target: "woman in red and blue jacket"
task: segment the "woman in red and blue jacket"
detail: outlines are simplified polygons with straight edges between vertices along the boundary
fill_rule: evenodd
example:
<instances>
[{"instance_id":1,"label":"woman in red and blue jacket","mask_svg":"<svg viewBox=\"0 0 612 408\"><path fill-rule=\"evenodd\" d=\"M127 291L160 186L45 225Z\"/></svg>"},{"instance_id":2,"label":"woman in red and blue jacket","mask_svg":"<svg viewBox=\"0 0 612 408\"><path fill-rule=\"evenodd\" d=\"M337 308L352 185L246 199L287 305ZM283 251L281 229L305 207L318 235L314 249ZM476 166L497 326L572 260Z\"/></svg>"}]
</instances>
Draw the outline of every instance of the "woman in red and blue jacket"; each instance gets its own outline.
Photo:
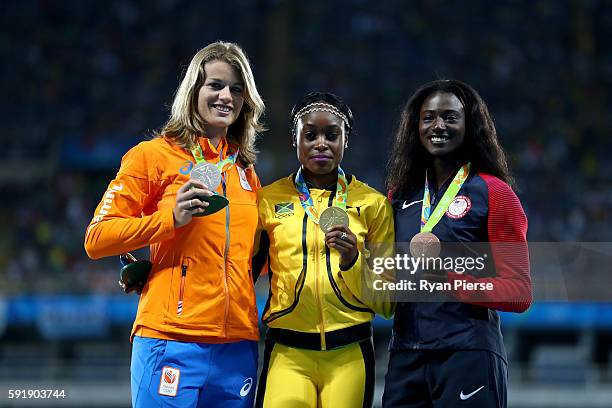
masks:
<instances>
[{"instance_id":1,"label":"woman in red and blue jacket","mask_svg":"<svg viewBox=\"0 0 612 408\"><path fill-rule=\"evenodd\" d=\"M395 316L390 358L383 400L383 407L506 407L507 360L497 311L524 312L531 304L531 284L526 236L527 220L519 200L510 186L512 182L504 153L498 141L493 121L483 100L471 86L457 80L437 80L422 86L409 100L402 113L387 170L387 188L394 207L396 242L418 242L424 248L433 241L439 241L444 252L445 246L467 246L485 243L488 252L484 256L486 268L472 271L440 270L421 275L422 279L439 284L437 288L453 288L442 298L433 294L419 301L398 303ZM478 290L468 290L470 284Z\"/></svg>"}]
</instances>

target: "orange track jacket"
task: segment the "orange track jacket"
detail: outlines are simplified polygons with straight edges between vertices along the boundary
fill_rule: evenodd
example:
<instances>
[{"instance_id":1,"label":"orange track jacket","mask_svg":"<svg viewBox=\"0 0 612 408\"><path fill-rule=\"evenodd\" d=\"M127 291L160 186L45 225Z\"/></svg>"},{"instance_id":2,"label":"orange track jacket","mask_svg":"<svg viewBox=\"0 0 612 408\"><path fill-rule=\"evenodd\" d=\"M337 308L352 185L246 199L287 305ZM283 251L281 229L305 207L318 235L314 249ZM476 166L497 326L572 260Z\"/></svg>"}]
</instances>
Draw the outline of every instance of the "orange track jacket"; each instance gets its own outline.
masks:
<instances>
[{"instance_id":1,"label":"orange track jacket","mask_svg":"<svg viewBox=\"0 0 612 408\"><path fill-rule=\"evenodd\" d=\"M149 245L153 267L140 298L137 315L131 335L185 341L219 343L243 340L258 340L257 311L251 269L251 260L258 217L256 190L262 187L252 166L245 169L237 163L225 172L225 195L231 204L225 209L204 217L195 217L188 225L175 229L173 214L177 190L188 180L195 161L191 153L163 138L158 138L138 144L124 155L116 178L112 181L95 211L95 215L86 232L85 249L92 259L115 255ZM199 141L207 161L216 163L219 159L219 152L203 136ZM218 146L224 158L228 156L228 144L224 139ZM224 193L223 183L216 192Z\"/></svg>"}]
</instances>

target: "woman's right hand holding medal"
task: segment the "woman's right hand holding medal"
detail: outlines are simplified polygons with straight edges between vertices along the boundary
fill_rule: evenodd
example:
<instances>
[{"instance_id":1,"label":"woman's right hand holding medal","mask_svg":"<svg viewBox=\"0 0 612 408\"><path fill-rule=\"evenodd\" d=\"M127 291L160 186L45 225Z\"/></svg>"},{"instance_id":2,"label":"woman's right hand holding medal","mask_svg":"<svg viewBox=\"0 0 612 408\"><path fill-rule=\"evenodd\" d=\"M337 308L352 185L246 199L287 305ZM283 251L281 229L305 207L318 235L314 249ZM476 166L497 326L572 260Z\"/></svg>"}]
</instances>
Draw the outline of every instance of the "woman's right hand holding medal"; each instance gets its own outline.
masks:
<instances>
[{"instance_id":1,"label":"woman's right hand holding medal","mask_svg":"<svg viewBox=\"0 0 612 408\"><path fill-rule=\"evenodd\" d=\"M334 225L325 233L325 242L328 247L335 249L340 253L340 266L345 267L354 263L358 255L357 238L353 232L346 225Z\"/></svg>"},{"instance_id":2,"label":"woman's right hand holding medal","mask_svg":"<svg viewBox=\"0 0 612 408\"><path fill-rule=\"evenodd\" d=\"M192 179L190 179L180 187L177 193L175 206L173 210L175 228L181 227L190 223L194 215L204 213L205 209L209 204L200 198L213 196L213 192L208 189L202 182Z\"/></svg>"}]
</instances>

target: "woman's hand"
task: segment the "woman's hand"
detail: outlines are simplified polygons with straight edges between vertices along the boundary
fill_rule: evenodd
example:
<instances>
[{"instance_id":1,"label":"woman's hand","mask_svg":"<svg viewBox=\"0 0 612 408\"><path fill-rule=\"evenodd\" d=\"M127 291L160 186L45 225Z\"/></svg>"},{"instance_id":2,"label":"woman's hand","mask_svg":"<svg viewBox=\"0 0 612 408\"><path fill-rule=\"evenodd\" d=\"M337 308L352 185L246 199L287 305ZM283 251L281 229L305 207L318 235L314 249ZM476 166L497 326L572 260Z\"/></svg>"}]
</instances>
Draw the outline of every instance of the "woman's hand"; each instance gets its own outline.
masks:
<instances>
[{"instance_id":1,"label":"woman's hand","mask_svg":"<svg viewBox=\"0 0 612 408\"><path fill-rule=\"evenodd\" d=\"M330 248L336 249L340 254L340 266L343 267L347 266L354 262L354 261L358 255L357 238L348 227L339 225L331 228L325 235L325 243Z\"/></svg>"},{"instance_id":2,"label":"woman's hand","mask_svg":"<svg viewBox=\"0 0 612 408\"><path fill-rule=\"evenodd\" d=\"M206 207L209 205L206 201L203 201L199 198L212 196L213 194L204 184L196 180L190 179L180 187L177 193L175 206L173 210L175 228L181 227L190 223L194 214L200 214L204 212Z\"/></svg>"}]
</instances>

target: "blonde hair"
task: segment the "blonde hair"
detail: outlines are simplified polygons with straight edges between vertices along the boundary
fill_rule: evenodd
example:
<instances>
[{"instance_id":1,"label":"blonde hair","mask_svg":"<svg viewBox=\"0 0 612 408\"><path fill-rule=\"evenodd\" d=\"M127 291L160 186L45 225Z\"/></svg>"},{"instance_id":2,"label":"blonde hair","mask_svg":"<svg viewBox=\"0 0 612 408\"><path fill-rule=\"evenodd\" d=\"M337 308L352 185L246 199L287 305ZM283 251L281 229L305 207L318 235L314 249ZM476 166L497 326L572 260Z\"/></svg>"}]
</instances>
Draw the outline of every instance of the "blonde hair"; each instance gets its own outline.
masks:
<instances>
[{"instance_id":1,"label":"blonde hair","mask_svg":"<svg viewBox=\"0 0 612 408\"><path fill-rule=\"evenodd\" d=\"M217 41L198 51L192 59L174 97L170 117L160 131L155 132L155 136L169 139L182 147L190 149L195 145L197 137L204 134L205 123L197 109L199 91L206 78L204 65L208 62L220 60L226 62L237 69L241 76L244 83L244 103L237 119L228 129L228 140L239 145L240 152L238 159L247 166L255 162L257 151L255 147L256 133L266 130L260 119L266 107L258 92L247 56L238 44L226 42Z\"/></svg>"}]
</instances>

